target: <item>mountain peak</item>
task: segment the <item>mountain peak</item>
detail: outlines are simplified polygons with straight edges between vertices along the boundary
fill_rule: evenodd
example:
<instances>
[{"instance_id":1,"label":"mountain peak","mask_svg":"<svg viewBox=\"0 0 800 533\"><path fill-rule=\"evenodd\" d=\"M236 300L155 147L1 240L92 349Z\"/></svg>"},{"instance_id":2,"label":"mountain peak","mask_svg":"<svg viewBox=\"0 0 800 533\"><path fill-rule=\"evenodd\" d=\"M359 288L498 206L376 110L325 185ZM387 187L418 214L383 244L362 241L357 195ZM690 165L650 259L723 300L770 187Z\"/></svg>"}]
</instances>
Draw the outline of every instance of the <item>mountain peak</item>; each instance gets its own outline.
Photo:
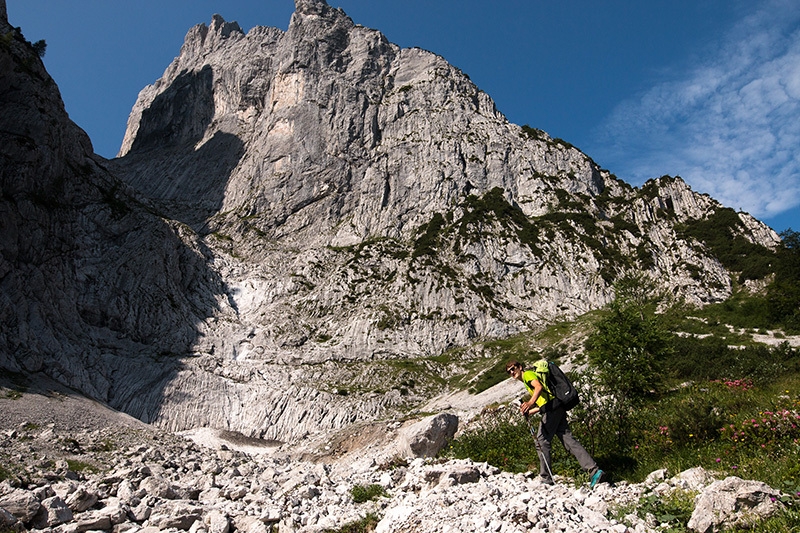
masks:
<instances>
[{"instance_id":1,"label":"mountain peak","mask_svg":"<svg viewBox=\"0 0 800 533\"><path fill-rule=\"evenodd\" d=\"M219 43L227 39L234 38L243 37L244 33L237 22L226 22L223 17L218 14L213 14L210 25L200 24L193 27L187 34L184 40L184 44L181 51L183 55L194 55L200 52L207 52L218 47Z\"/></svg>"},{"instance_id":2,"label":"mountain peak","mask_svg":"<svg viewBox=\"0 0 800 533\"><path fill-rule=\"evenodd\" d=\"M298 14L308 15L309 14L323 15L333 9L323 0L295 0L295 9Z\"/></svg>"},{"instance_id":3,"label":"mountain peak","mask_svg":"<svg viewBox=\"0 0 800 533\"><path fill-rule=\"evenodd\" d=\"M209 29L211 33L218 35L222 38L228 38L233 33L244 33L236 21L226 22L222 16L214 13Z\"/></svg>"}]
</instances>

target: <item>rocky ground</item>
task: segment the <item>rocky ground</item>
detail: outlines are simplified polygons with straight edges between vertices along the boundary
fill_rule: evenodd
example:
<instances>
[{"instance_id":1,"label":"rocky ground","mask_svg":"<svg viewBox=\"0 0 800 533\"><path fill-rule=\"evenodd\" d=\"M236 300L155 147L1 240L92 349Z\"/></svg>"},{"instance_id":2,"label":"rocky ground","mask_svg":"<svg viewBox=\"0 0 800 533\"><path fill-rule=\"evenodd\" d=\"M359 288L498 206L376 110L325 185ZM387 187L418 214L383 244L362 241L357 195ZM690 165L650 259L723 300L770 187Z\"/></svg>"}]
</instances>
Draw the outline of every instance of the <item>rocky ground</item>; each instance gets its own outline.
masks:
<instances>
[{"instance_id":1,"label":"rocky ground","mask_svg":"<svg viewBox=\"0 0 800 533\"><path fill-rule=\"evenodd\" d=\"M632 512L640 497L682 490L698 493L695 529L709 528L710 505L728 523L776 510L778 493L764 485L732 478L715 482L712 474L697 468L666 480L666 472L656 472L643 484L601 484L593 489L562 478L553 486L544 486L531 474L508 474L482 463L417 458L401 453L409 448L397 444L399 423L363 425L344 435L288 446L205 428L179 435L166 433L49 382L27 383L25 388L7 380L0 384L0 515L0 531L38 530L65 533L91 531L225 533L322 532L373 516L377 532L650 532L662 529L653 517L641 519ZM732 495L731 511L726 515L719 493ZM360 498L359 489L374 490L376 497Z\"/></svg>"}]
</instances>

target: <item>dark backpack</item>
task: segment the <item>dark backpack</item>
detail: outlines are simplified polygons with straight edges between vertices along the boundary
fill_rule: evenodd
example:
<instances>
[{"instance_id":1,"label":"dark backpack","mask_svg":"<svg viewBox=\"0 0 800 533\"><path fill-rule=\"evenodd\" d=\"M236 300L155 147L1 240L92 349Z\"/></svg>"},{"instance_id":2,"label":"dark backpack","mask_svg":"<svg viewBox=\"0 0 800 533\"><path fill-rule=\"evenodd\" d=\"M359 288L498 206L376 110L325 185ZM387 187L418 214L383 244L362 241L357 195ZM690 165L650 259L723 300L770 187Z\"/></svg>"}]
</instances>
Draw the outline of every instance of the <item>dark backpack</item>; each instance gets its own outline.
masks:
<instances>
[{"instance_id":1,"label":"dark backpack","mask_svg":"<svg viewBox=\"0 0 800 533\"><path fill-rule=\"evenodd\" d=\"M565 410L569 410L576 406L579 402L578 392L569 379L559 367L553 362L548 362L548 370L546 380L546 385L548 389L554 397L545 407L545 411L552 410L562 406Z\"/></svg>"}]
</instances>

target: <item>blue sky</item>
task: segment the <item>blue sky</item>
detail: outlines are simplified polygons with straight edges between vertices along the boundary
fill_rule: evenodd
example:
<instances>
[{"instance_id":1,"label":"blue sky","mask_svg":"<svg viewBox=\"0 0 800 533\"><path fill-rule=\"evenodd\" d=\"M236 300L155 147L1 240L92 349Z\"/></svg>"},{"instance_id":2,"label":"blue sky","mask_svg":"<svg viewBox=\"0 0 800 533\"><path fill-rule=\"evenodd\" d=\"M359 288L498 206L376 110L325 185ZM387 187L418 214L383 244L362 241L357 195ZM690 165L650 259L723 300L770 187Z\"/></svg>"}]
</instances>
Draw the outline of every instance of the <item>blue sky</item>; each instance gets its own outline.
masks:
<instances>
[{"instance_id":1,"label":"blue sky","mask_svg":"<svg viewBox=\"0 0 800 533\"><path fill-rule=\"evenodd\" d=\"M565 3L539 0L403 0L329 0L330 5L341 8L358 24L381 30L389 40L403 47L417 46L435 52L469 75L512 122L539 128L580 148L604 168L633 185L664 174L682 176L696 192L707 193L731 208L747 211L779 231L789 227L800 232L800 2L793 0L574 0ZM89 133L97 153L112 158L120 146L129 112L140 89L158 79L178 51L190 26L210 22L213 13L238 22L245 31L257 25L286 28L295 6L292 0L139 0L130 3L111 0L7 0L10 24L20 27L28 40L47 40L46 67L58 84L71 118Z\"/></svg>"}]
</instances>

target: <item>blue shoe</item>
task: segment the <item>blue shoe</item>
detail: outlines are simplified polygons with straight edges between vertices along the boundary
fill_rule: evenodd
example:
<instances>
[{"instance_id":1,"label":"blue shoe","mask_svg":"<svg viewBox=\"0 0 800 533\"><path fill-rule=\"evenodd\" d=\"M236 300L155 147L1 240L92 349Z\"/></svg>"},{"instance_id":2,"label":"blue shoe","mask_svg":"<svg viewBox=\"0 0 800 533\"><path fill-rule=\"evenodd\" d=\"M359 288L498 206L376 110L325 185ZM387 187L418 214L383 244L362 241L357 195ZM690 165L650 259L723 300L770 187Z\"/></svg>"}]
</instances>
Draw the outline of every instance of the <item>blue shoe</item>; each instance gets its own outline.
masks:
<instances>
[{"instance_id":1,"label":"blue shoe","mask_svg":"<svg viewBox=\"0 0 800 533\"><path fill-rule=\"evenodd\" d=\"M590 488L594 488L597 483L601 482L605 474L603 470L599 469L598 469L592 477L591 479Z\"/></svg>"}]
</instances>

